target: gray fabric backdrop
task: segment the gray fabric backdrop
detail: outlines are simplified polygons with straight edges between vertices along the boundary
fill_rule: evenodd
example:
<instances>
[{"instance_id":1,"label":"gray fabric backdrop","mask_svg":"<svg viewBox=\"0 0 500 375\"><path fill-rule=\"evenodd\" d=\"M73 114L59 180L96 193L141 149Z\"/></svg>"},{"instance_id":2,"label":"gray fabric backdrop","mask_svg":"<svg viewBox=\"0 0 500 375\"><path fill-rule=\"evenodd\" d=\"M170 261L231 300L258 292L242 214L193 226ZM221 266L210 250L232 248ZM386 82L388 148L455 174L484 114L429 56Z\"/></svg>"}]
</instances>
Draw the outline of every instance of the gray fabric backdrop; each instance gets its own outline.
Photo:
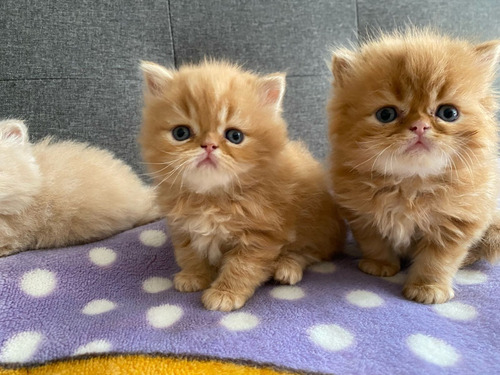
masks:
<instances>
[{"instance_id":1,"label":"gray fabric backdrop","mask_svg":"<svg viewBox=\"0 0 500 375\"><path fill-rule=\"evenodd\" d=\"M19 117L28 121L32 139L37 140L49 134L64 139L84 140L111 150L142 172L136 141L140 121L141 93L141 77L138 70L138 61L145 59L171 66L197 61L204 56L229 59L242 63L245 67L266 73L283 70L288 73L285 113L292 137L305 140L315 155L323 159L327 152L325 104L328 96L330 76L327 67L330 47L356 42L378 29L387 30L408 24L436 26L455 35L481 40L500 38L500 2L496 0L417 1L413 0L310 0L176 0L83 0L78 2L59 0L1 0L0 5L0 118Z\"/></svg>"}]
</instances>

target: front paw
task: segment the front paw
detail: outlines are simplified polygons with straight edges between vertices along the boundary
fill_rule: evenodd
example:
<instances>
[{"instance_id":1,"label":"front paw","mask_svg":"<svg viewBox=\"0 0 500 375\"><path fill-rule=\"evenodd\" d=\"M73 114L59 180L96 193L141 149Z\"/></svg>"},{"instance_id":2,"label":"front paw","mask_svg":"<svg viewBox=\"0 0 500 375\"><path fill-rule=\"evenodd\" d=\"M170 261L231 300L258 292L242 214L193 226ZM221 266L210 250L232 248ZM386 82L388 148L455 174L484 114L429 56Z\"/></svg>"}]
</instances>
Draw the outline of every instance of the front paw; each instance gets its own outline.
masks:
<instances>
[{"instance_id":1,"label":"front paw","mask_svg":"<svg viewBox=\"0 0 500 375\"><path fill-rule=\"evenodd\" d=\"M230 311L241 308L245 303L247 301L248 297L240 294L236 294L232 292L219 290L214 288L210 288L205 291L202 296L202 302L205 307L209 310Z\"/></svg>"},{"instance_id":2,"label":"front paw","mask_svg":"<svg viewBox=\"0 0 500 375\"><path fill-rule=\"evenodd\" d=\"M196 275L185 273L182 271L174 275L174 285L175 289L181 292L194 292L206 289L210 286L210 281L208 278Z\"/></svg>"},{"instance_id":3,"label":"front paw","mask_svg":"<svg viewBox=\"0 0 500 375\"><path fill-rule=\"evenodd\" d=\"M274 279L282 284L294 285L300 281L301 281L303 276L303 272L302 268L299 264L295 263L282 263L278 265L274 275Z\"/></svg>"},{"instance_id":4,"label":"front paw","mask_svg":"<svg viewBox=\"0 0 500 375\"><path fill-rule=\"evenodd\" d=\"M454 297L454 293L453 289L449 286L445 285L428 285L406 284L403 289L403 294L407 299L415 301L420 303L427 304L437 304L444 303Z\"/></svg>"},{"instance_id":5,"label":"front paw","mask_svg":"<svg viewBox=\"0 0 500 375\"><path fill-rule=\"evenodd\" d=\"M372 259L361 259L359 262L358 267L361 271L375 276L388 277L393 276L398 273L400 269L400 265L376 260Z\"/></svg>"}]
</instances>

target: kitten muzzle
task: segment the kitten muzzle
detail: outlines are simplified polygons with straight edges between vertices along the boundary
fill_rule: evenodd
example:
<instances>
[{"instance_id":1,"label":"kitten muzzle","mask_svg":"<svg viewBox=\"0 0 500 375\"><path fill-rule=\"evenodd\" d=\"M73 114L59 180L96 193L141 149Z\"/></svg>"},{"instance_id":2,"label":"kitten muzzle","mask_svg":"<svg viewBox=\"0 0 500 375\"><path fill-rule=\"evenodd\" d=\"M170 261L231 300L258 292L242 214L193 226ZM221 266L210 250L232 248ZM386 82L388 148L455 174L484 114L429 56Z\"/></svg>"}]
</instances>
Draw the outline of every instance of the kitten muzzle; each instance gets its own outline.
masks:
<instances>
[{"instance_id":1,"label":"kitten muzzle","mask_svg":"<svg viewBox=\"0 0 500 375\"><path fill-rule=\"evenodd\" d=\"M431 149L429 140L423 135L418 135L410 144L408 148L405 150L406 152L417 151L430 151L430 148Z\"/></svg>"},{"instance_id":2,"label":"kitten muzzle","mask_svg":"<svg viewBox=\"0 0 500 375\"><path fill-rule=\"evenodd\" d=\"M212 153L208 153L208 152L203 155L202 156L201 160L198 161L197 166L198 167L206 166L216 168L217 166L217 162L215 157Z\"/></svg>"}]
</instances>

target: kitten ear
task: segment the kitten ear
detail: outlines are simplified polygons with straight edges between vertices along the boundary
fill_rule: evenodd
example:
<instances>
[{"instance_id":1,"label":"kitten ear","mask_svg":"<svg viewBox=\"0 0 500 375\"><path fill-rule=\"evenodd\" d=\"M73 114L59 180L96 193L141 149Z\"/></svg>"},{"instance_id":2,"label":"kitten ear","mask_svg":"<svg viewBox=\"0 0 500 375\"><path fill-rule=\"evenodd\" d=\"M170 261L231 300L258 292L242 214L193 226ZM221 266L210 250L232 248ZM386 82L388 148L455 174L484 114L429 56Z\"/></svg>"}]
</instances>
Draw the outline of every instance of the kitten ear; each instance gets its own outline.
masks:
<instances>
[{"instance_id":1,"label":"kitten ear","mask_svg":"<svg viewBox=\"0 0 500 375\"><path fill-rule=\"evenodd\" d=\"M262 104L268 106L273 106L276 112L280 112L282 108L282 100L284 95L286 84L286 75L283 73L276 73L267 75L258 79L257 88Z\"/></svg>"},{"instance_id":2,"label":"kitten ear","mask_svg":"<svg viewBox=\"0 0 500 375\"><path fill-rule=\"evenodd\" d=\"M28 131L26 126L22 120L9 119L11 120L6 120L0 121L0 138L4 140L8 139L13 140L21 144L28 143L29 140L28 135Z\"/></svg>"},{"instance_id":3,"label":"kitten ear","mask_svg":"<svg viewBox=\"0 0 500 375\"><path fill-rule=\"evenodd\" d=\"M479 58L480 64L487 68L490 72L494 73L496 71L500 58L500 40L494 40L485 42L475 46L475 53Z\"/></svg>"},{"instance_id":4,"label":"kitten ear","mask_svg":"<svg viewBox=\"0 0 500 375\"><path fill-rule=\"evenodd\" d=\"M142 61L140 66L144 76L146 87L148 93L154 96L159 96L164 93L164 91L168 84L173 78L173 71L170 70L158 64L152 62L146 61Z\"/></svg>"},{"instance_id":5,"label":"kitten ear","mask_svg":"<svg viewBox=\"0 0 500 375\"><path fill-rule=\"evenodd\" d=\"M332 57L332 61L331 70L333 74L334 78L334 86L342 87L345 83L345 81L351 70L355 59L355 52L352 51L345 48L341 48L333 52Z\"/></svg>"}]
</instances>

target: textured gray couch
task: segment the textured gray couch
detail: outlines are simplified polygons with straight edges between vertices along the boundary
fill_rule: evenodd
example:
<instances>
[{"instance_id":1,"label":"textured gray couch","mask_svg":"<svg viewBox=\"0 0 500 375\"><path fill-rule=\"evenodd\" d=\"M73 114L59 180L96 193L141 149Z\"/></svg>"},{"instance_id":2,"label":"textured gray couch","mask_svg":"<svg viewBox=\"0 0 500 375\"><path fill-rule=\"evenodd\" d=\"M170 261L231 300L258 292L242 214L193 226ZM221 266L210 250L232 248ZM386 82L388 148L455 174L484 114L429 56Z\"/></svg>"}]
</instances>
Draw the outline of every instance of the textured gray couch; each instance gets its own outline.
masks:
<instances>
[{"instance_id":1,"label":"textured gray couch","mask_svg":"<svg viewBox=\"0 0 500 375\"><path fill-rule=\"evenodd\" d=\"M286 71L288 83L284 106L292 137L304 139L317 157L325 157L327 150L325 103L328 96L330 76L327 67L330 47L355 42L378 28L385 30L411 23L415 25L433 25L457 35L483 40L500 36L500 0L459 1L373 0L244 0L124 0L120 1L2 0L0 4L0 117L21 117L28 121L33 141L52 134L64 139L84 140L112 150L138 170L142 170L135 138L140 124L141 84L138 63L142 58L171 66L199 60L206 55L218 58L227 58L241 63L248 68L263 72Z\"/></svg>"}]
</instances>

